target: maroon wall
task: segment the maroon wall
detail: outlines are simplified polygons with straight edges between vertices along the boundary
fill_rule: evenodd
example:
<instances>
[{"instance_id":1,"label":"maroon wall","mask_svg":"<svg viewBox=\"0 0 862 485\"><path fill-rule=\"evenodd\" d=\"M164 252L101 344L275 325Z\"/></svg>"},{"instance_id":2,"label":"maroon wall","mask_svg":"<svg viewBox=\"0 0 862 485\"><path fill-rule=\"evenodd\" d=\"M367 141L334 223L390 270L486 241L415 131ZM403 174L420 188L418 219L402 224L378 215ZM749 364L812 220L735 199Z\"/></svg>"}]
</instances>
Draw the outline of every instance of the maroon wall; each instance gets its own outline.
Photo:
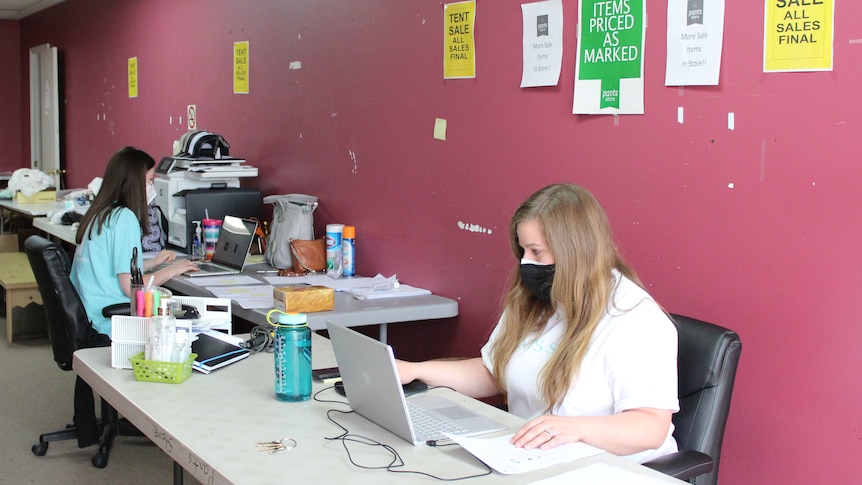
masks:
<instances>
[{"instance_id":1,"label":"maroon wall","mask_svg":"<svg viewBox=\"0 0 862 485\"><path fill-rule=\"evenodd\" d=\"M99 173L112 152L129 143L162 157L185 128L177 123L189 103L197 104L201 128L224 134L233 151L261 169L256 184L264 194L300 192L320 197L316 227L332 222L356 224L359 273L392 275L460 302L460 317L451 321L389 327L399 356L476 355L494 322L504 281L512 263L505 229L514 207L530 193L550 182L573 181L591 189L608 210L621 248L659 302L668 309L728 326L741 334L744 346L722 460L722 483L832 483L858 480L862 450L862 392L857 388L862 367L862 326L853 306L862 285L859 244L862 234L859 140L860 134L861 2L837 2L834 72L769 74L762 73L763 4L728 0L721 86L683 89L664 87L666 2L648 2L644 116L571 116L578 2L566 2L564 66L559 88L520 89L521 22L519 2L477 2L477 79L449 81L442 80L442 3L395 1L123 1L74 0L21 20L21 51L47 41L59 48L63 63L64 143L70 186L83 186ZM232 95L231 68L232 42L250 40L251 94ZM139 63L140 97L127 98L126 61L135 55ZM448 141L432 140L434 118L448 119ZM735 112L735 131L727 129L728 112ZM685 124L676 123L679 106L685 107Z\"/></svg>"},{"instance_id":2,"label":"maroon wall","mask_svg":"<svg viewBox=\"0 0 862 485\"><path fill-rule=\"evenodd\" d=\"M22 107L22 92L19 87L21 82L21 69L19 68L21 56L20 31L20 22L8 20L0 20L0 172L14 170L22 166L29 156L29 143L24 159L20 158L22 154L21 137L22 131L22 120L20 115ZM1 186L6 187L4 182Z\"/></svg>"}]
</instances>

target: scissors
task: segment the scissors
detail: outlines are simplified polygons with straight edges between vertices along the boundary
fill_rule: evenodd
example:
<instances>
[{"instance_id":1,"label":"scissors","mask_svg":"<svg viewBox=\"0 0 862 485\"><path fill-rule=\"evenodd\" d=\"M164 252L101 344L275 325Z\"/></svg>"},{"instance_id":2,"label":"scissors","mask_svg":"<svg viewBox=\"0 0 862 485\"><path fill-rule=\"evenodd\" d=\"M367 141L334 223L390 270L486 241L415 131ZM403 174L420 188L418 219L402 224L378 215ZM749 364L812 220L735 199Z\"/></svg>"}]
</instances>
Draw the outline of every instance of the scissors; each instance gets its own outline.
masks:
<instances>
[{"instance_id":1,"label":"scissors","mask_svg":"<svg viewBox=\"0 0 862 485\"><path fill-rule=\"evenodd\" d=\"M143 285L143 275L140 269L137 264L138 260L138 252L137 247L134 247L132 253L130 265L131 280L131 284L136 285Z\"/></svg>"}]
</instances>

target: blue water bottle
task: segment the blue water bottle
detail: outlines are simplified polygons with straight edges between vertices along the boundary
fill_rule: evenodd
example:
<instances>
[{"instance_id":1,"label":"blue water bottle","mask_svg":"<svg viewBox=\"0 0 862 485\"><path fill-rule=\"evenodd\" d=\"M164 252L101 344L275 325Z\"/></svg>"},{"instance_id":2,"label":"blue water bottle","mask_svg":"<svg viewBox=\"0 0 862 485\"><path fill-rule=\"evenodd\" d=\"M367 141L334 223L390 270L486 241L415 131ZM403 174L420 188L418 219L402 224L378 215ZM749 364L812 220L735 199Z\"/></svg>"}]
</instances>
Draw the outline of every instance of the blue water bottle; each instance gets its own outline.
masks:
<instances>
[{"instance_id":1,"label":"blue water bottle","mask_svg":"<svg viewBox=\"0 0 862 485\"><path fill-rule=\"evenodd\" d=\"M304 401L310 398L312 385L311 332L307 324L307 315L298 313L285 313L279 312L277 323L270 321L276 328L273 339L275 380L275 392L277 400L291 402Z\"/></svg>"}]
</instances>

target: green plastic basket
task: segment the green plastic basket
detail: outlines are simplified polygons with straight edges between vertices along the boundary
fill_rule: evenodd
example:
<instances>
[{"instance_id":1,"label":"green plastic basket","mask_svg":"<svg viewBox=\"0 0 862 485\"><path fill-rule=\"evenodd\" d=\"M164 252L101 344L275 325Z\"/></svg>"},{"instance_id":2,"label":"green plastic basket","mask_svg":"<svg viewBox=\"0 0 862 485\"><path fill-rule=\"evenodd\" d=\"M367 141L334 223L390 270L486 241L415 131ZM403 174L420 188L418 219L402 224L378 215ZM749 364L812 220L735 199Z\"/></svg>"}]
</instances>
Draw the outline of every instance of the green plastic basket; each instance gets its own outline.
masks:
<instances>
[{"instance_id":1,"label":"green plastic basket","mask_svg":"<svg viewBox=\"0 0 862 485\"><path fill-rule=\"evenodd\" d=\"M149 361L144 359L144 353L142 352L128 359L132 362L133 368L136 380L140 381L178 384L188 379L192 373L192 364L196 358L197 354L192 353L187 361L182 363L165 362Z\"/></svg>"}]
</instances>

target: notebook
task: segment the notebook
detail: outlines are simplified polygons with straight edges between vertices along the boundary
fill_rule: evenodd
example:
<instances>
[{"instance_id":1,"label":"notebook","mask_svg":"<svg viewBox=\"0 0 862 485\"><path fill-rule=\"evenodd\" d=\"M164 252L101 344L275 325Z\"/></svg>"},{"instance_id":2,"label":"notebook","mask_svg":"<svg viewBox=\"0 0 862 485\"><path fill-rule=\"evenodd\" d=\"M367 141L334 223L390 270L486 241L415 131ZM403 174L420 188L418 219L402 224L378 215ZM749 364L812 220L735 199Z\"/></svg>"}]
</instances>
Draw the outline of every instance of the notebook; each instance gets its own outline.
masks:
<instances>
[{"instance_id":1,"label":"notebook","mask_svg":"<svg viewBox=\"0 0 862 485\"><path fill-rule=\"evenodd\" d=\"M415 395L405 398L398 376L392 347L338 324L327 322L328 331L349 404L357 413L411 443L421 445L430 440L447 439L443 433L461 436L471 436L509 429L495 420L476 413L448 399L437 396ZM425 430L413 420L429 419L439 426L434 430Z\"/></svg>"},{"instance_id":2,"label":"notebook","mask_svg":"<svg viewBox=\"0 0 862 485\"><path fill-rule=\"evenodd\" d=\"M191 352L197 354L197 356L193 364L193 369L206 374L223 367L248 357L251 352L247 349L243 348L238 345L239 339L229 336L217 331L211 331L198 334L197 339L192 342L191 348Z\"/></svg>"},{"instance_id":3,"label":"notebook","mask_svg":"<svg viewBox=\"0 0 862 485\"><path fill-rule=\"evenodd\" d=\"M199 271L186 273L185 276L193 277L214 276L237 274L241 272L253 240L257 224L255 220L238 218L233 216L225 216L219 234L211 262L199 263Z\"/></svg>"}]
</instances>

